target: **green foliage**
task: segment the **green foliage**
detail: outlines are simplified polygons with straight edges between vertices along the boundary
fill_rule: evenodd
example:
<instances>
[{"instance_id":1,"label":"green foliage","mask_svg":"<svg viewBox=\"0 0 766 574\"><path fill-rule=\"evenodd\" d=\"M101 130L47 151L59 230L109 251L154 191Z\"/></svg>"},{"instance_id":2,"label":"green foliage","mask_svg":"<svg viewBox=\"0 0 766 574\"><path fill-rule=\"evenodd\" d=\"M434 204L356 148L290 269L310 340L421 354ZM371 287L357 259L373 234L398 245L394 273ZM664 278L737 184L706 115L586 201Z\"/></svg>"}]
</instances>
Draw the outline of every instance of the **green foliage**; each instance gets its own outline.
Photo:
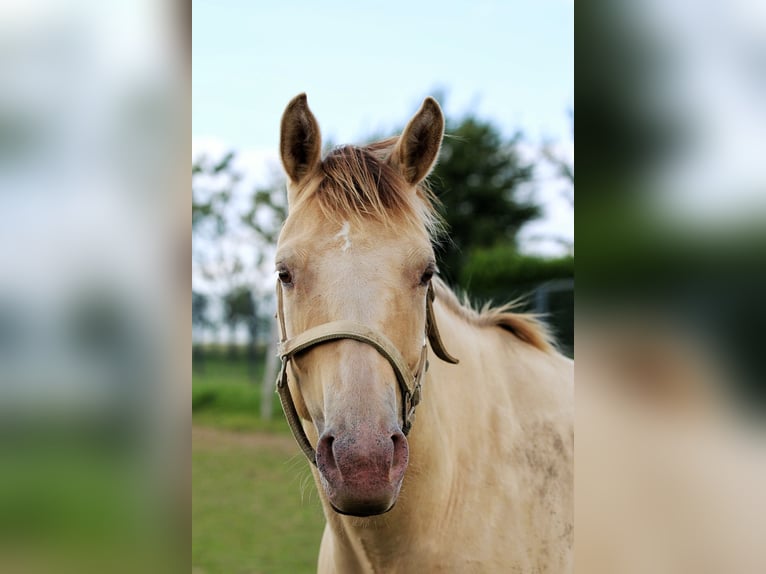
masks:
<instances>
[{"instance_id":1,"label":"green foliage","mask_svg":"<svg viewBox=\"0 0 766 574\"><path fill-rule=\"evenodd\" d=\"M462 270L461 285L469 285L471 293L483 298L493 298L499 293L505 295L504 300L510 295L521 296L530 291L536 286L550 280L574 277L574 257L570 256L548 259L521 254L512 247L502 245L491 248L475 250L471 259Z\"/></svg>"}]
</instances>

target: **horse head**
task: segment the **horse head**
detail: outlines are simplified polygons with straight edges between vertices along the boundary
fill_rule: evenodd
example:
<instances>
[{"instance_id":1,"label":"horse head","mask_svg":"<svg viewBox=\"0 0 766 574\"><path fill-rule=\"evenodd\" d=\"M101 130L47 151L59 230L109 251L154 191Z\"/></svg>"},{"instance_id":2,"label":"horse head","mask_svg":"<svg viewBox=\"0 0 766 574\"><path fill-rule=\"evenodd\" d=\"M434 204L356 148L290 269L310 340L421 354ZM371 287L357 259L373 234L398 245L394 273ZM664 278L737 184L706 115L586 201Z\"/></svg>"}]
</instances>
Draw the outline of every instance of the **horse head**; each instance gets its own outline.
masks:
<instances>
[{"instance_id":1,"label":"horse head","mask_svg":"<svg viewBox=\"0 0 766 574\"><path fill-rule=\"evenodd\" d=\"M303 450L314 450L318 476L327 499L336 512L362 517L390 511L398 498L409 457L407 413L414 411L412 380L419 382L425 368L425 341L429 287L436 266L430 237L439 223L431 195L423 183L437 159L444 128L443 114L435 100L427 98L399 137L361 147L346 146L332 150L323 160L319 127L303 93L289 103L282 118L280 154L288 179L288 215L279 238L276 259L283 344L309 332L320 333L296 351L282 354L285 365L284 380L297 417L316 443ZM350 325L351 336L330 336L344 325Z\"/></svg>"}]
</instances>

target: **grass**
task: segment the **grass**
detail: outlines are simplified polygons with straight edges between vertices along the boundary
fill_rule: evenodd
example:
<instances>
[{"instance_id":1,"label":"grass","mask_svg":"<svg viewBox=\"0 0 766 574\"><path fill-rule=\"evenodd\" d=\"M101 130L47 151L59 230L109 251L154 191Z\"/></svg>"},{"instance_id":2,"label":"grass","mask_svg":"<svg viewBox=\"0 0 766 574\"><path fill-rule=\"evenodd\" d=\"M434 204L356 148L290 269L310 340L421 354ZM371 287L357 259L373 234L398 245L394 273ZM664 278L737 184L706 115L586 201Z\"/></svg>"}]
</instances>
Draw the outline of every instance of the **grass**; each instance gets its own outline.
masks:
<instances>
[{"instance_id":1,"label":"grass","mask_svg":"<svg viewBox=\"0 0 766 574\"><path fill-rule=\"evenodd\" d=\"M192 560L194 572L201 574L268 574L315 572L324 519L306 461L300 454L291 437L277 436L244 435L230 431L210 430L195 426L193 437L192 461L193 497Z\"/></svg>"},{"instance_id":2,"label":"grass","mask_svg":"<svg viewBox=\"0 0 766 574\"><path fill-rule=\"evenodd\" d=\"M307 462L293 440L274 394L273 421L264 421L259 418L261 394L262 360L250 367L245 359L231 360L219 354L206 358L204 370L196 369L193 376L192 515L192 563L195 574L269 574L315 572L324 519Z\"/></svg>"}]
</instances>

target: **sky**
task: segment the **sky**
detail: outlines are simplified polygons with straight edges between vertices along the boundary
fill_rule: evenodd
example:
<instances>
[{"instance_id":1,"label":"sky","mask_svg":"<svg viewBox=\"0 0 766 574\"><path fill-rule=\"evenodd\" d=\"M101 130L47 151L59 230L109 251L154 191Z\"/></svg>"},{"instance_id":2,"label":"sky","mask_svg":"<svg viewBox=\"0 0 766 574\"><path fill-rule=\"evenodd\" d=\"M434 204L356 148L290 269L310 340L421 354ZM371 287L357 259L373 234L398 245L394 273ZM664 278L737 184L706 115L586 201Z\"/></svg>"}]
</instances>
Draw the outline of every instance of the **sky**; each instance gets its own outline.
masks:
<instances>
[{"instance_id":1,"label":"sky","mask_svg":"<svg viewBox=\"0 0 766 574\"><path fill-rule=\"evenodd\" d=\"M573 49L573 4L571 0L445 2L388 0L384 2L303 1L257 2L246 0L193 0L193 155L237 149L252 181L263 183L278 169L279 122L286 103L297 94L306 91L310 107L318 119L324 137L337 144L361 142L374 133L386 132L407 122L424 97L437 91L446 93L445 112L452 117L471 111L494 122L508 136L520 129L528 136L530 150L549 140L573 161L572 127L574 62ZM573 209L560 196L561 184L544 175L537 195L547 214L527 235L551 233L573 239Z\"/></svg>"}]
</instances>

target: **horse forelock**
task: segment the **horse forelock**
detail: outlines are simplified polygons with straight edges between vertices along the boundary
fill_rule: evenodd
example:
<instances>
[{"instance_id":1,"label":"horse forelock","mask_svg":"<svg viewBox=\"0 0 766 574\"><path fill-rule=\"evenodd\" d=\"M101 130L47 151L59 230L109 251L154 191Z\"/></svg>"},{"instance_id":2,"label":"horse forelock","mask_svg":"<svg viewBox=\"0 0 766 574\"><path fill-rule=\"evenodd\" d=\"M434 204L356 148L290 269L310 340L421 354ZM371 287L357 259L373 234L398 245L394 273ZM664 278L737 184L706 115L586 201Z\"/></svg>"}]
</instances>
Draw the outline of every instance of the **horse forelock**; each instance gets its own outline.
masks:
<instances>
[{"instance_id":1,"label":"horse forelock","mask_svg":"<svg viewBox=\"0 0 766 574\"><path fill-rule=\"evenodd\" d=\"M390 138L361 147L349 145L338 147L329 152L320 165L298 192L299 205L305 202L316 202L326 218L338 222L349 220L358 222L371 219L394 228L400 228L404 225L424 228L431 238L437 238L443 230L443 223L438 211L439 203L425 181L414 187L407 184L400 172L387 160L398 138Z\"/></svg>"}]
</instances>

